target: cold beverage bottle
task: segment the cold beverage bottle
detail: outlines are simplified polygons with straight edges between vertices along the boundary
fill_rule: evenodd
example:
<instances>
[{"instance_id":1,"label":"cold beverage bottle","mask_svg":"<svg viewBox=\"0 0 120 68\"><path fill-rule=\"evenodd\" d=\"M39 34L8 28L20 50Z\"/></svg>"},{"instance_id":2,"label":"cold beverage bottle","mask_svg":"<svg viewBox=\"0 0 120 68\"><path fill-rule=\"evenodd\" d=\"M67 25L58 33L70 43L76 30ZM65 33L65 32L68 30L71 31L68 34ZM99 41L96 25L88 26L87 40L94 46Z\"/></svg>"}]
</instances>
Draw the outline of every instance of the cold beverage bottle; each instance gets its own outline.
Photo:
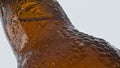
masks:
<instances>
[{"instance_id":1,"label":"cold beverage bottle","mask_svg":"<svg viewBox=\"0 0 120 68\"><path fill-rule=\"evenodd\" d=\"M94 37L84 33L80 32L73 26L61 7L56 0L0 0L0 7L1 11L2 21L5 31L14 53L17 59L18 67L19 68L120 68L120 51L116 48L112 46L107 42L105 40Z\"/></svg>"}]
</instances>

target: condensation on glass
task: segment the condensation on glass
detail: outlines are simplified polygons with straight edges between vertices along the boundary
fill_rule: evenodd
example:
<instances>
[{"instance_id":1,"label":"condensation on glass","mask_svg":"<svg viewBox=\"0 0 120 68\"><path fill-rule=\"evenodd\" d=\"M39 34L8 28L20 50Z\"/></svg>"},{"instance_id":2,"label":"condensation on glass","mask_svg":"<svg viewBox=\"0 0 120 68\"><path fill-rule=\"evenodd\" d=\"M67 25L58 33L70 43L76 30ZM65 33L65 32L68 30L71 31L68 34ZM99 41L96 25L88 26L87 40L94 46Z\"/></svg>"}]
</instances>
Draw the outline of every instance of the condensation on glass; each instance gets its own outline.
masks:
<instances>
[{"instance_id":1,"label":"condensation on glass","mask_svg":"<svg viewBox=\"0 0 120 68\"><path fill-rule=\"evenodd\" d=\"M0 7L1 11L2 21L5 31L14 53L17 59L18 64L18 68L120 68L120 51L116 48L112 46L107 42L105 40L94 37L78 31L71 23L69 19L67 17L63 10L60 6L56 0L0 0Z\"/></svg>"}]
</instances>

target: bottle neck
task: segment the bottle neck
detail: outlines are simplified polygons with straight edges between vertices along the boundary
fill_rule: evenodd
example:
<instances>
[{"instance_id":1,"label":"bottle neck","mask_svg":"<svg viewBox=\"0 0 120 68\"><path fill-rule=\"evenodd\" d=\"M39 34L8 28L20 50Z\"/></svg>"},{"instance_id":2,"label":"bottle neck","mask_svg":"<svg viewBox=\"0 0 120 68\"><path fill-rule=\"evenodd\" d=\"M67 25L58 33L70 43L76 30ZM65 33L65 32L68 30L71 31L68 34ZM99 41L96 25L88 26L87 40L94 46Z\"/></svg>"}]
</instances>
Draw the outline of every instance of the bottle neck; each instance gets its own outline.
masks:
<instances>
[{"instance_id":1,"label":"bottle neck","mask_svg":"<svg viewBox=\"0 0 120 68\"><path fill-rule=\"evenodd\" d=\"M13 45L12 45L14 50L17 54L22 51L22 52L26 52L33 49L30 48L32 47L34 48L36 44L36 43L31 43L35 40L37 42L37 41L43 43L44 41L48 41L52 36L53 41L61 37L59 36L58 35L58 31L60 32L59 34L66 32L64 30L68 28L73 28L73 27L68 18L61 7L56 0L11 0L4 0L6 1L2 2L2 19L5 26L5 28L7 35L9 39ZM26 40L27 41L22 41L22 40ZM29 47L30 45L31 47Z\"/></svg>"}]
</instances>

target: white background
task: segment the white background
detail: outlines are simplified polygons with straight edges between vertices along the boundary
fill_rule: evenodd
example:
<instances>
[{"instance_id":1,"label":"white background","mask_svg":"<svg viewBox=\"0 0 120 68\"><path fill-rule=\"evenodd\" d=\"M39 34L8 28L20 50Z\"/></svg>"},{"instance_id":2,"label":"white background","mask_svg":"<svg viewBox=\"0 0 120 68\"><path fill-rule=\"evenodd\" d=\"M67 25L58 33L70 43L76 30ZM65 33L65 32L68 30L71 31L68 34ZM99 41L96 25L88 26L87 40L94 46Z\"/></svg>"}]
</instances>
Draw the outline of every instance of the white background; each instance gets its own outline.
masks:
<instances>
[{"instance_id":1,"label":"white background","mask_svg":"<svg viewBox=\"0 0 120 68\"><path fill-rule=\"evenodd\" d=\"M66 13L67 13L68 17L72 20L71 21L78 30L79 28L79 31L84 32L97 37L103 38L108 41L116 47L120 49L120 35L119 37L120 33L120 29L119 31L120 27L120 0L58 0L61 5ZM3 29L0 21L0 68L17 68L17 64L16 61L9 44L7 41L3 31Z\"/></svg>"}]
</instances>

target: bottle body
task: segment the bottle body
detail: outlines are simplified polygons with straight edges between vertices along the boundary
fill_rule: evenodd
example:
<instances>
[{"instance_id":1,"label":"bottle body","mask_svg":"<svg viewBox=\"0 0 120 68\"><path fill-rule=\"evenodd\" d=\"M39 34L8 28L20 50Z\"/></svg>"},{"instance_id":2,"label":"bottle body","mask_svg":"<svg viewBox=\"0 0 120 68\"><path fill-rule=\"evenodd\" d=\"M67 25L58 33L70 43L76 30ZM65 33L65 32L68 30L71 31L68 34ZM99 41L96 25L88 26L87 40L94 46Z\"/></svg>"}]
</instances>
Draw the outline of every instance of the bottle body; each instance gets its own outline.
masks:
<instances>
[{"instance_id":1,"label":"bottle body","mask_svg":"<svg viewBox=\"0 0 120 68\"><path fill-rule=\"evenodd\" d=\"M119 68L120 66L120 61L119 50L112 47L105 41L101 39L96 38L80 32L73 27L75 26L72 25L62 9L59 5L56 0L11 0L13 1L7 0L2 0L1 3L1 8L3 23L3 25L5 29L7 37L11 44L11 46L17 58L18 62L18 68Z\"/></svg>"}]
</instances>

